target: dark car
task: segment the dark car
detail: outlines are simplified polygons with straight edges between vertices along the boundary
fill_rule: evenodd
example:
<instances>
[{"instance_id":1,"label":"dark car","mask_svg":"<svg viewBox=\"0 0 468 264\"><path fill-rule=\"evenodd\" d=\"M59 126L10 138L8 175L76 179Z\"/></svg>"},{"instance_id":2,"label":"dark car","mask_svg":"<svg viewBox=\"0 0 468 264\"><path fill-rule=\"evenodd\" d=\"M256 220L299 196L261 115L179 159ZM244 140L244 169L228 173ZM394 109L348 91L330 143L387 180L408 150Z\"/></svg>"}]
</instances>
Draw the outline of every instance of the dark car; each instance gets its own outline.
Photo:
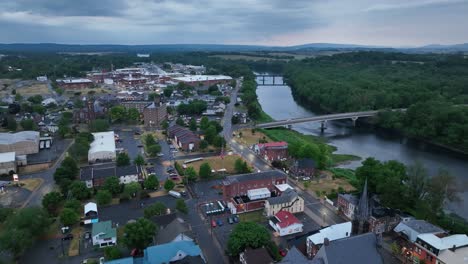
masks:
<instances>
[{"instance_id":1,"label":"dark car","mask_svg":"<svg viewBox=\"0 0 468 264\"><path fill-rule=\"evenodd\" d=\"M142 134L138 131L136 131L135 130L134 135L140 135Z\"/></svg>"},{"instance_id":2,"label":"dark car","mask_svg":"<svg viewBox=\"0 0 468 264\"><path fill-rule=\"evenodd\" d=\"M62 237L62 240L72 240L74 236L72 235L74 234L67 234L66 236Z\"/></svg>"},{"instance_id":3,"label":"dark car","mask_svg":"<svg viewBox=\"0 0 468 264\"><path fill-rule=\"evenodd\" d=\"M143 251L140 250L136 248L134 248L131 252L131 256L134 257L138 257L143 256Z\"/></svg>"}]
</instances>

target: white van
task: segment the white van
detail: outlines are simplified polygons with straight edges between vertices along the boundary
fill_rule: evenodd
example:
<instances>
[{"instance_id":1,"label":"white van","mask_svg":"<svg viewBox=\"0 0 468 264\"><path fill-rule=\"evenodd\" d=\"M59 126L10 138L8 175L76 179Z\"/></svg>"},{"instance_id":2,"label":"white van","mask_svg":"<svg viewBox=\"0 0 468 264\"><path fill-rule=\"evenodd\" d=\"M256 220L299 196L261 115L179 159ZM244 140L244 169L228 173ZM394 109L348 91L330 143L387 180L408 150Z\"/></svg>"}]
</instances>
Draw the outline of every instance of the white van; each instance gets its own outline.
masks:
<instances>
[{"instance_id":1,"label":"white van","mask_svg":"<svg viewBox=\"0 0 468 264\"><path fill-rule=\"evenodd\" d=\"M176 198L181 198L181 194L178 192L174 191L170 190L172 191L169 191L169 195L170 195Z\"/></svg>"}]
</instances>

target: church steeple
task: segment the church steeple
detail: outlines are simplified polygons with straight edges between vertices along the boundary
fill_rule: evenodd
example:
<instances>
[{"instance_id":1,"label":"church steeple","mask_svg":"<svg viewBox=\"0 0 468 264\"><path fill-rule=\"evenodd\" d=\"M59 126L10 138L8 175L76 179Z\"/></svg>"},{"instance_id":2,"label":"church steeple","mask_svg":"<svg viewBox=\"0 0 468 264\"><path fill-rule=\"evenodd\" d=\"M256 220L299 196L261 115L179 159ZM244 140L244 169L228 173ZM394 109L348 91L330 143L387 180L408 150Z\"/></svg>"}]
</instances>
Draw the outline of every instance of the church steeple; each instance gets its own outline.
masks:
<instances>
[{"instance_id":1,"label":"church steeple","mask_svg":"<svg viewBox=\"0 0 468 264\"><path fill-rule=\"evenodd\" d=\"M368 221L369 215L369 209L368 192L368 188L367 179L366 177L365 182L358 205L356 218L359 223L358 231L358 235L364 232L364 224Z\"/></svg>"}]
</instances>

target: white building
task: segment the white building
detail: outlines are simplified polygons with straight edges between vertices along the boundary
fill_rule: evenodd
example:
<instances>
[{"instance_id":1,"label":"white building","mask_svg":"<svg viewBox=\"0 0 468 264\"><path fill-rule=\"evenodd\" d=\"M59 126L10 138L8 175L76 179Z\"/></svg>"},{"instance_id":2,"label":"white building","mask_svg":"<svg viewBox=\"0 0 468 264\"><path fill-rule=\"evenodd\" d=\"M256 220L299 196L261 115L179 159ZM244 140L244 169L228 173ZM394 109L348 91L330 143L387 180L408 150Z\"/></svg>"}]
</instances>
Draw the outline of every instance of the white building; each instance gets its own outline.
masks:
<instances>
[{"instance_id":1,"label":"white building","mask_svg":"<svg viewBox=\"0 0 468 264\"><path fill-rule=\"evenodd\" d=\"M45 82L48 80L47 76L39 76L36 78L38 80L36 81Z\"/></svg>"},{"instance_id":2,"label":"white building","mask_svg":"<svg viewBox=\"0 0 468 264\"><path fill-rule=\"evenodd\" d=\"M252 189L247 191L247 195L251 201L252 200L265 199L271 197L271 193L268 188L260 188L256 189Z\"/></svg>"},{"instance_id":3,"label":"white building","mask_svg":"<svg viewBox=\"0 0 468 264\"><path fill-rule=\"evenodd\" d=\"M303 224L291 213L287 211L279 211L275 216L270 218L269 223L272 228L280 235L278 236L284 236L302 232L303 230Z\"/></svg>"},{"instance_id":4,"label":"white building","mask_svg":"<svg viewBox=\"0 0 468 264\"><path fill-rule=\"evenodd\" d=\"M93 223L92 230L92 241L94 246L99 246L100 248L108 246L116 245L117 243L117 233L116 228L112 228L112 222L110 221L103 221L105 222L101 222Z\"/></svg>"},{"instance_id":5,"label":"white building","mask_svg":"<svg viewBox=\"0 0 468 264\"><path fill-rule=\"evenodd\" d=\"M113 131L107 131L109 132L104 132L92 133L94 137L94 141L90 144L90 148L88 152L88 162L93 163L107 161L115 161L116 157L116 151L115 140Z\"/></svg>"},{"instance_id":6,"label":"white building","mask_svg":"<svg viewBox=\"0 0 468 264\"><path fill-rule=\"evenodd\" d=\"M6 152L4 153L0 153L0 175L3 174L9 174L12 170L12 172L16 172L17 169L16 164L15 152Z\"/></svg>"},{"instance_id":7,"label":"white building","mask_svg":"<svg viewBox=\"0 0 468 264\"><path fill-rule=\"evenodd\" d=\"M337 224L324 228L318 231L318 233L312 235L307 238L306 243L307 253L310 257L315 255L324 243L325 239L331 241L348 237L351 235L352 227L352 222L344 222L346 223Z\"/></svg>"}]
</instances>

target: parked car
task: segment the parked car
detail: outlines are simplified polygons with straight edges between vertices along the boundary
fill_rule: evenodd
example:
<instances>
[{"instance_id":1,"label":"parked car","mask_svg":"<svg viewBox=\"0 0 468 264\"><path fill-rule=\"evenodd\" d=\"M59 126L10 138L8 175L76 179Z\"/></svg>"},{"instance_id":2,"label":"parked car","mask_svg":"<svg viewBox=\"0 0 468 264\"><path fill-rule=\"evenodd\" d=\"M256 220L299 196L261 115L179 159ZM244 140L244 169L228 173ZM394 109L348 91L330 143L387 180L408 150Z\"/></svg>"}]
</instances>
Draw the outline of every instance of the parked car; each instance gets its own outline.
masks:
<instances>
[{"instance_id":1,"label":"parked car","mask_svg":"<svg viewBox=\"0 0 468 264\"><path fill-rule=\"evenodd\" d=\"M84 235L84 238L87 239L91 239L91 233L90 232L86 232Z\"/></svg>"},{"instance_id":2,"label":"parked car","mask_svg":"<svg viewBox=\"0 0 468 264\"><path fill-rule=\"evenodd\" d=\"M158 153L157 156L160 157L164 156L164 154L162 153Z\"/></svg>"},{"instance_id":3,"label":"parked car","mask_svg":"<svg viewBox=\"0 0 468 264\"><path fill-rule=\"evenodd\" d=\"M234 222L237 223L239 222L239 219L237 215L234 215L233 218Z\"/></svg>"},{"instance_id":4,"label":"parked car","mask_svg":"<svg viewBox=\"0 0 468 264\"><path fill-rule=\"evenodd\" d=\"M135 130L134 135L141 135L141 133L137 131L136 132Z\"/></svg>"},{"instance_id":5,"label":"parked car","mask_svg":"<svg viewBox=\"0 0 468 264\"><path fill-rule=\"evenodd\" d=\"M211 225L213 228L216 227L216 222L217 221L213 220L211 221Z\"/></svg>"},{"instance_id":6,"label":"parked car","mask_svg":"<svg viewBox=\"0 0 468 264\"><path fill-rule=\"evenodd\" d=\"M302 179L303 181L307 181L311 179L310 177L303 177Z\"/></svg>"},{"instance_id":7,"label":"parked car","mask_svg":"<svg viewBox=\"0 0 468 264\"><path fill-rule=\"evenodd\" d=\"M233 224L234 222L233 218L232 217L228 217L228 222L229 224Z\"/></svg>"},{"instance_id":8,"label":"parked car","mask_svg":"<svg viewBox=\"0 0 468 264\"><path fill-rule=\"evenodd\" d=\"M285 257L287 255L287 251L283 249L279 249L279 254L283 257Z\"/></svg>"},{"instance_id":9,"label":"parked car","mask_svg":"<svg viewBox=\"0 0 468 264\"><path fill-rule=\"evenodd\" d=\"M66 236L62 237L62 240L72 240L74 236L72 235L74 234L67 234Z\"/></svg>"},{"instance_id":10,"label":"parked car","mask_svg":"<svg viewBox=\"0 0 468 264\"><path fill-rule=\"evenodd\" d=\"M217 220L217 224L218 226L222 226L223 224L222 220L219 218Z\"/></svg>"},{"instance_id":11,"label":"parked car","mask_svg":"<svg viewBox=\"0 0 468 264\"><path fill-rule=\"evenodd\" d=\"M140 250L136 248L134 248L131 252L131 256L134 257L144 256L143 255L143 251Z\"/></svg>"}]
</instances>

